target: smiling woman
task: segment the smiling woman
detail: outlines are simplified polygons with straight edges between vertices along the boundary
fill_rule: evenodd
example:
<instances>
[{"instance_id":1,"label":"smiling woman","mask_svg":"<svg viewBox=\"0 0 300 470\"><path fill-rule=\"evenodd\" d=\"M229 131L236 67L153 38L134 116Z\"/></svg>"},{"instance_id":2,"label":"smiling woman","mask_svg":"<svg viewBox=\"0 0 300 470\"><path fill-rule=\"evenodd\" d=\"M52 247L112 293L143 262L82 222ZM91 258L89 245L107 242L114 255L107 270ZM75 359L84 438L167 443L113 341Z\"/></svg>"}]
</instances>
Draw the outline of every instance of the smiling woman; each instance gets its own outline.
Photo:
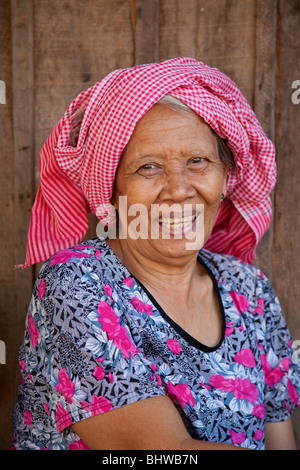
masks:
<instances>
[{"instance_id":1,"label":"smiling woman","mask_svg":"<svg viewBox=\"0 0 300 470\"><path fill-rule=\"evenodd\" d=\"M300 383L299 364L293 363L292 342L275 293L263 273L252 265L256 244L270 224L271 216L270 192L275 184L274 146L266 137L253 112L235 84L221 72L191 58L178 58L158 64L150 64L113 72L74 100L41 150L41 184L32 213L25 267L46 259L35 285L26 323L24 342L20 350L20 362L23 378L14 412L14 434L12 446L17 449L234 449L295 448L290 418L299 400ZM107 239L97 238L83 242L89 209L105 224L112 224L115 211L119 214L120 229Z\"/></svg>"}]
</instances>

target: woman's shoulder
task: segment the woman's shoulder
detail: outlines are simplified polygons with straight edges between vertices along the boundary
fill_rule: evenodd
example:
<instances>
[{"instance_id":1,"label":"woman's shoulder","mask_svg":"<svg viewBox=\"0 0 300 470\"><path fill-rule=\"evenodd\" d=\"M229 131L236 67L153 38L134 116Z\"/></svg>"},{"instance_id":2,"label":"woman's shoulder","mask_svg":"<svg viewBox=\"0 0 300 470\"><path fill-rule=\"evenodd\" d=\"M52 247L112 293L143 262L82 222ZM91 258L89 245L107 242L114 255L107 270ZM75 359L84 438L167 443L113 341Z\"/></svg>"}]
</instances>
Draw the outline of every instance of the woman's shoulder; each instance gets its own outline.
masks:
<instances>
[{"instance_id":1,"label":"woman's shoulder","mask_svg":"<svg viewBox=\"0 0 300 470\"><path fill-rule=\"evenodd\" d=\"M96 278L101 281L111 277L118 272L124 270L125 268L112 251L104 239L96 237L60 251L51 256L43 265L39 274L39 278L59 278L61 279L68 278L73 275L81 276L85 276L85 279L96 280Z\"/></svg>"},{"instance_id":2,"label":"woman's shoulder","mask_svg":"<svg viewBox=\"0 0 300 470\"><path fill-rule=\"evenodd\" d=\"M237 279L246 277L260 280L260 279L264 280L267 278L264 274L259 268L254 265L249 264L234 256L225 254L215 253L202 249L200 253L200 260L202 259L205 264L207 263L215 271L219 273L219 275L225 278Z\"/></svg>"},{"instance_id":3,"label":"woman's shoulder","mask_svg":"<svg viewBox=\"0 0 300 470\"><path fill-rule=\"evenodd\" d=\"M56 303L74 303L79 300L83 303L94 301L96 304L109 288L106 286L121 284L128 276L128 272L121 262L112 251L104 239L95 238L66 249L59 251L46 261L41 269L36 281L33 292L33 296L44 302L48 299L55 300Z\"/></svg>"},{"instance_id":4,"label":"woman's shoulder","mask_svg":"<svg viewBox=\"0 0 300 470\"><path fill-rule=\"evenodd\" d=\"M59 330L63 329L75 336L74 330L81 332L78 337L82 334L84 327L88 332L95 320L98 326L97 313L99 304L108 302L109 305L112 298L121 305L124 297L123 290L117 287L122 285L127 277L127 271L111 250L104 239L93 239L63 250L53 255L43 266L35 283L31 303L31 313L35 314L37 323L47 323L47 327L52 328L54 324Z\"/></svg>"}]
</instances>

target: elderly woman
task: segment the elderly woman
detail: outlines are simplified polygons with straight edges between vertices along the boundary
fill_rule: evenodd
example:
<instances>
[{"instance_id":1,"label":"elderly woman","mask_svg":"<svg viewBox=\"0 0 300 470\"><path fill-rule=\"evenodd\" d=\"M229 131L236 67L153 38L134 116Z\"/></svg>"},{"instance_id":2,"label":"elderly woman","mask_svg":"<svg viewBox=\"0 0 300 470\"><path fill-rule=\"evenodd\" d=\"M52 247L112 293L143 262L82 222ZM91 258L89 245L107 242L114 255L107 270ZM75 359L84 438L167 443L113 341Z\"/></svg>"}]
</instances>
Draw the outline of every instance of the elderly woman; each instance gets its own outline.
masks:
<instances>
[{"instance_id":1,"label":"elderly woman","mask_svg":"<svg viewBox=\"0 0 300 470\"><path fill-rule=\"evenodd\" d=\"M47 259L36 281L26 322L25 337L19 356L22 379L14 411L14 434L12 446L17 449L256 449L294 449L295 445L290 417L299 400L299 366L293 360L292 343L276 296L266 277L252 265L256 245L269 225L271 217L270 193L275 183L274 147L264 134L253 112L233 82L221 72L193 59L179 58L157 64L150 64L113 72L75 99L46 142L41 152L41 184L32 213L25 267ZM109 238L99 237L82 242L87 229L87 214L91 210L108 228Z\"/></svg>"}]
</instances>

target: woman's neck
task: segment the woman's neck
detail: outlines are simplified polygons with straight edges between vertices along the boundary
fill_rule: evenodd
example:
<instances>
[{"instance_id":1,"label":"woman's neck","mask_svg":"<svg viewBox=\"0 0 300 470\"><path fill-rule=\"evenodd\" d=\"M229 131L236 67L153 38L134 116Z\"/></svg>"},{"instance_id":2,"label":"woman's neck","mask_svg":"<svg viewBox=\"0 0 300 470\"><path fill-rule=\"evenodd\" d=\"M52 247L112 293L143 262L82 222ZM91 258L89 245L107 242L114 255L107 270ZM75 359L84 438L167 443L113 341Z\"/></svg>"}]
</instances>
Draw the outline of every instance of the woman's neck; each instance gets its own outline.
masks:
<instances>
[{"instance_id":1,"label":"woman's neck","mask_svg":"<svg viewBox=\"0 0 300 470\"><path fill-rule=\"evenodd\" d=\"M112 249L129 271L146 286L156 289L171 289L180 286L181 290L185 287L189 290L194 279L202 275L207 274L205 269L197 262L197 253L183 258L168 258L155 260L147 256L142 252L135 249L131 245L126 243L126 240L108 240L108 243Z\"/></svg>"}]
</instances>

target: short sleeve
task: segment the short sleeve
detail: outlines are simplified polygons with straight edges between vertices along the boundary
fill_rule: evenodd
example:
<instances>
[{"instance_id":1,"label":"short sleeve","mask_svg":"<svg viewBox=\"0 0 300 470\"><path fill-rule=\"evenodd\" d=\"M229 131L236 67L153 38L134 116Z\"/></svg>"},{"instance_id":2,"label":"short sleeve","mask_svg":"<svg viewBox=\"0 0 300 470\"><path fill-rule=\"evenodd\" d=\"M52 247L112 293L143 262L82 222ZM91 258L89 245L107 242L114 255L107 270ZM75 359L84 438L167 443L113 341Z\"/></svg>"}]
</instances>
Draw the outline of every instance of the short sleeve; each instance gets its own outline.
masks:
<instances>
[{"instance_id":1,"label":"short sleeve","mask_svg":"<svg viewBox=\"0 0 300 470\"><path fill-rule=\"evenodd\" d=\"M295 407L299 404L300 386L300 361L289 331L278 299L269 281L264 277L262 284L262 295L259 301L260 303L258 309L264 310L265 324L265 344L263 352L261 355L261 360L265 378L265 398L266 420L275 422L280 421L284 421L290 418Z\"/></svg>"},{"instance_id":2,"label":"short sleeve","mask_svg":"<svg viewBox=\"0 0 300 470\"><path fill-rule=\"evenodd\" d=\"M157 382L150 363L139 350L139 335L126 320L130 313L118 292L117 286L105 278L103 273L84 260L79 259L74 262L46 267L41 273L36 285L30 324L32 332L35 336L32 348L31 361L35 367L31 371L34 381L47 384L43 399L60 433L73 423L85 418L94 416L146 398L165 394L164 388Z\"/></svg>"}]
</instances>

